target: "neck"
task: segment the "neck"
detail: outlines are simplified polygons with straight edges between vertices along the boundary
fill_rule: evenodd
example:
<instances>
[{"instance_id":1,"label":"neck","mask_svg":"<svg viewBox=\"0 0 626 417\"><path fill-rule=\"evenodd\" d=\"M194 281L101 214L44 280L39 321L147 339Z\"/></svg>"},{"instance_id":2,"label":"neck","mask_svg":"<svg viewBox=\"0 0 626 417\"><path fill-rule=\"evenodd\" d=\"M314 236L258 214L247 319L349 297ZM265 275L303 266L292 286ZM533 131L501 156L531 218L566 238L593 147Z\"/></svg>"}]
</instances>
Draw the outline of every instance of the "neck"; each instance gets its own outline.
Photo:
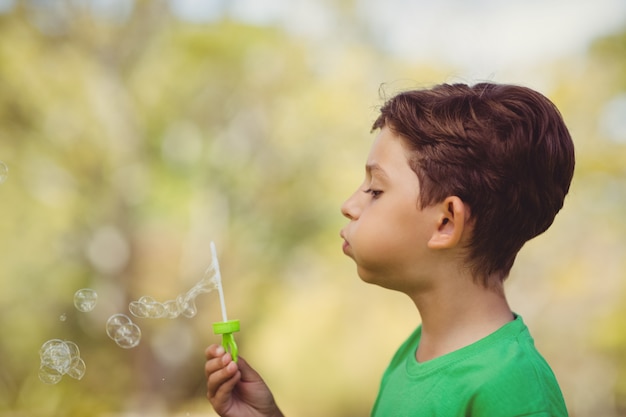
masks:
<instances>
[{"instance_id":1,"label":"neck","mask_svg":"<svg viewBox=\"0 0 626 417\"><path fill-rule=\"evenodd\" d=\"M422 320L422 331L420 343L416 356L418 361L423 362L452 352L475 342L494 332L507 323L513 320L513 315L505 296L502 287L488 289L464 276L461 286L458 282L453 286L448 287L440 286L411 296L420 313Z\"/></svg>"}]
</instances>

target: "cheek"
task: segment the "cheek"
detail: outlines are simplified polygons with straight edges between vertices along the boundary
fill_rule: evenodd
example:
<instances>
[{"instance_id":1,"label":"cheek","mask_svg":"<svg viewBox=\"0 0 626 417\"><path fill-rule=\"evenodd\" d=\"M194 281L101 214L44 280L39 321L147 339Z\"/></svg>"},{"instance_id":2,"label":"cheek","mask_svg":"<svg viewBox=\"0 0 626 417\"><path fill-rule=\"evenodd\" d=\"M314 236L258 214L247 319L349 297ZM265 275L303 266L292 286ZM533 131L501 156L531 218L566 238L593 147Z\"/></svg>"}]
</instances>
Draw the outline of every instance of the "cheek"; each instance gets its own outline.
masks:
<instances>
[{"instance_id":1,"label":"cheek","mask_svg":"<svg viewBox=\"0 0 626 417\"><path fill-rule=\"evenodd\" d=\"M392 258L406 242L406 238L402 232L402 224L395 224L372 217L368 219L360 219L366 221L356 225L353 231L351 244L355 259L358 263L367 264L383 262L387 259Z\"/></svg>"},{"instance_id":2,"label":"cheek","mask_svg":"<svg viewBox=\"0 0 626 417\"><path fill-rule=\"evenodd\" d=\"M383 218L374 216L361 220L368 220L354 228L354 240L353 244L356 258L364 263L374 262L378 263L401 262L411 257L417 252L426 247L430 237L428 229L420 223L420 218L412 211L399 212L396 216L387 216Z\"/></svg>"}]
</instances>

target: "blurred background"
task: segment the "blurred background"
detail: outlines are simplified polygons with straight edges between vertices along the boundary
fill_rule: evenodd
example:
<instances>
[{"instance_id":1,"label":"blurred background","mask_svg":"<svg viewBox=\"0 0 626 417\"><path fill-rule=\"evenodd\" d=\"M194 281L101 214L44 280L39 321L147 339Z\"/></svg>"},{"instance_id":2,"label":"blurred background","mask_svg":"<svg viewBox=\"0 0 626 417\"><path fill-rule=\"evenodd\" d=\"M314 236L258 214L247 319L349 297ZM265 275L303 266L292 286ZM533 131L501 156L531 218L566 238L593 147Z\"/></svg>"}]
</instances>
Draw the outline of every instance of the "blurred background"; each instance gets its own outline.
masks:
<instances>
[{"instance_id":1,"label":"blurred background","mask_svg":"<svg viewBox=\"0 0 626 417\"><path fill-rule=\"evenodd\" d=\"M553 227L524 247L507 285L512 308L523 316L561 384L571 417L626 416L626 15L626 2L619 0L442 0L265 0L0 0L0 159L9 171L0 173L0 416L212 416L203 373L205 346L219 341L210 324L222 320L216 291L197 296L197 316L173 319L132 319L143 331L139 346L122 350L106 335L105 324L111 314L128 313L128 303L145 295L163 301L175 298L200 280L211 260L209 243L216 242L229 317L241 320L242 332L235 334L242 354L262 373L287 416L369 416L382 373L396 348L420 320L408 297L362 283L340 249L341 203L359 185L371 140L370 127L384 98L401 89L426 87L443 82L507 81L539 89L561 108L577 147L577 169L569 196ZM57 384L45 384L38 379L41 345L52 338L76 342L87 369L80 381L66 376ZM72 299L80 287L96 290L99 302L91 312L79 312Z\"/></svg>"}]
</instances>

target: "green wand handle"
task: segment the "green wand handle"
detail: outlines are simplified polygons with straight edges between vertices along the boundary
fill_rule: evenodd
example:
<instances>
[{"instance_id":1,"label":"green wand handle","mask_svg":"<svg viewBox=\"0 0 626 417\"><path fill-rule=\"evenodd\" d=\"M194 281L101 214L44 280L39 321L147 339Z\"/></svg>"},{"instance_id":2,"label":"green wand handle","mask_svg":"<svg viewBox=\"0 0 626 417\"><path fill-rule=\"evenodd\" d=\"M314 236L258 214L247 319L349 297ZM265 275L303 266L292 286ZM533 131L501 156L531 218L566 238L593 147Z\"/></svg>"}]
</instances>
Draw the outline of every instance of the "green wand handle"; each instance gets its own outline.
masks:
<instances>
[{"instance_id":1,"label":"green wand handle","mask_svg":"<svg viewBox=\"0 0 626 417\"><path fill-rule=\"evenodd\" d=\"M234 361L237 362L238 358L238 348L233 335L234 332L238 332L240 329L240 324L239 320L230 320L228 321L213 323L213 330L215 334L222 334L222 345L226 351L230 353Z\"/></svg>"}]
</instances>

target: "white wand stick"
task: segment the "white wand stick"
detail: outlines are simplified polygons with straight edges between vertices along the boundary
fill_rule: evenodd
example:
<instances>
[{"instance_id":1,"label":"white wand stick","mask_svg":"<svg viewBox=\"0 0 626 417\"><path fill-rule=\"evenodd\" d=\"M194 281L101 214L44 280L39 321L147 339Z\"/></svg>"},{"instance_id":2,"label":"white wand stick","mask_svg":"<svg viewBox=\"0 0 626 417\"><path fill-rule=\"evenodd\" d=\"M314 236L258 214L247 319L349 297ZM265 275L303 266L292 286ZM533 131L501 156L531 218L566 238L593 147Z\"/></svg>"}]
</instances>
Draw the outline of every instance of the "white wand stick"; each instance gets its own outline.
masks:
<instances>
[{"instance_id":1,"label":"white wand stick","mask_svg":"<svg viewBox=\"0 0 626 417\"><path fill-rule=\"evenodd\" d=\"M212 253L212 257L215 267L215 277L216 285L218 290L221 307L222 317L224 322L228 321L227 316L223 291L222 284L219 262L217 256L215 244L211 240L210 245Z\"/></svg>"},{"instance_id":2,"label":"white wand stick","mask_svg":"<svg viewBox=\"0 0 626 417\"><path fill-rule=\"evenodd\" d=\"M232 333L239 331L240 327L239 320L234 320L228 321L226 311L219 265L214 242L210 243L215 270L215 280L219 295L222 313L223 322L213 323L213 329L215 334L222 334L222 345L226 350L230 352L234 361L237 362L238 356L238 348Z\"/></svg>"}]
</instances>

